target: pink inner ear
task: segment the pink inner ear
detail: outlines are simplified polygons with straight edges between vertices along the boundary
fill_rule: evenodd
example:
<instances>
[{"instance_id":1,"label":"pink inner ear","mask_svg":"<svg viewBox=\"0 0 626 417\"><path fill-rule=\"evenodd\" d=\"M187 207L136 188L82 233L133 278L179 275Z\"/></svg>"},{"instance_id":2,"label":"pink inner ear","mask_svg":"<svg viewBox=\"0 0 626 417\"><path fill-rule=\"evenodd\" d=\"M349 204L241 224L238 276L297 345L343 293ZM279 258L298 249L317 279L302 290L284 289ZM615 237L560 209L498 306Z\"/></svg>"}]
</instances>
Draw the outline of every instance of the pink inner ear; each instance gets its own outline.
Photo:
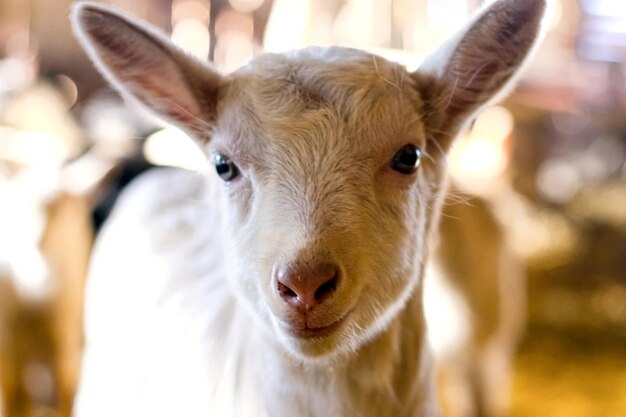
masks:
<instances>
[{"instance_id":1,"label":"pink inner ear","mask_svg":"<svg viewBox=\"0 0 626 417\"><path fill-rule=\"evenodd\" d=\"M444 78L449 87L452 97L446 110L451 116L471 109L482 102L488 100L490 96L506 82L503 76L503 65L495 61L488 61L477 59L465 59L454 63L449 70L445 72Z\"/></svg>"},{"instance_id":2,"label":"pink inner ear","mask_svg":"<svg viewBox=\"0 0 626 417\"><path fill-rule=\"evenodd\" d=\"M201 107L191 91L189 83L184 76L184 62L179 62L173 53L158 39L144 29L128 22L118 16L102 10L85 9L81 19L83 26L92 45L96 50L105 70L117 80L122 88L158 113L186 126L191 129L202 120Z\"/></svg>"},{"instance_id":3,"label":"pink inner ear","mask_svg":"<svg viewBox=\"0 0 626 417\"><path fill-rule=\"evenodd\" d=\"M184 124L192 126L200 122L201 110L195 98L187 91L187 87L181 89L180 84L185 83L184 79L180 76L174 68L172 75L165 78L162 75L168 73L160 66L155 66L153 70L148 70L129 76L128 86L130 91L145 103L156 111L167 117ZM178 76L178 80L173 79Z\"/></svg>"}]
</instances>

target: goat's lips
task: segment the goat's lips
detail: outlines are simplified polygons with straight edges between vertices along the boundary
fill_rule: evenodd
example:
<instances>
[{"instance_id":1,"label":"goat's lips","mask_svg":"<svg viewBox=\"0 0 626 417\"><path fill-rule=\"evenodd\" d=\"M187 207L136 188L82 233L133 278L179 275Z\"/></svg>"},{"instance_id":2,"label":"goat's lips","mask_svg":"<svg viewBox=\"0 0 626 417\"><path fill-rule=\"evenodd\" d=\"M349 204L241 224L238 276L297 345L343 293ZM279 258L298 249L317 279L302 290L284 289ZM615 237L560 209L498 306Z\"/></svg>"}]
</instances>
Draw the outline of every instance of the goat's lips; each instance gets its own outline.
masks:
<instances>
[{"instance_id":1,"label":"goat's lips","mask_svg":"<svg viewBox=\"0 0 626 417\"><path fill-rule=\"evenodd\" d=\"M289 334L294 337L304 339L324 337L332 333L338 329L342 324L345 320L348 315L348 313L338 320L326 326L316 327L309 327L305 323L304 326L299 326L295 324L283 324L283 329Z\"/></svg>"},{"instance_id":2,"label":"goat's lips","mask_svg":"<svg viewBox=\"0 0 626 417\"><path fill-rule=\"evenodd\" d=\"M314 328L309 328L285 327L285 330L291 335L298 338L306 339L308 338L323 337L328 335L335 331L340 325L343 320L344 319L340 319L330 325L322 327Z\"/></svg>"}]
</instances>

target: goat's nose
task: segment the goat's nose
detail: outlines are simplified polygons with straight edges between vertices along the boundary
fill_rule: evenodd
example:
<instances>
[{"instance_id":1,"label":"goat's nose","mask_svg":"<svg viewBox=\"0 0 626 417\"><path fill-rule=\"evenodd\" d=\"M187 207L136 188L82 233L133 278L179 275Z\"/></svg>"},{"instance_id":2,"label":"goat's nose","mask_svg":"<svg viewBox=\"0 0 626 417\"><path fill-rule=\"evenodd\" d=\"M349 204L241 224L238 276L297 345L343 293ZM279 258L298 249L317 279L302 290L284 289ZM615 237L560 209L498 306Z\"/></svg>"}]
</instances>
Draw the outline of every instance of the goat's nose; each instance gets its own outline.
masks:
<instances>
[{"instance_id":1,"label":"goat's nose","mask_svg":"<svg viewBox=\"0 0 626 417\"><path fill-rule=\"evenodd\" d=\"M331 298L335 291L339 280L339 268L335 265L331 263L326 263L317 265L302 267L288 267L280 268L277 272L277 288L281 298L291 305L301 310L309 310Z\"/></svg>"}]
</instances>

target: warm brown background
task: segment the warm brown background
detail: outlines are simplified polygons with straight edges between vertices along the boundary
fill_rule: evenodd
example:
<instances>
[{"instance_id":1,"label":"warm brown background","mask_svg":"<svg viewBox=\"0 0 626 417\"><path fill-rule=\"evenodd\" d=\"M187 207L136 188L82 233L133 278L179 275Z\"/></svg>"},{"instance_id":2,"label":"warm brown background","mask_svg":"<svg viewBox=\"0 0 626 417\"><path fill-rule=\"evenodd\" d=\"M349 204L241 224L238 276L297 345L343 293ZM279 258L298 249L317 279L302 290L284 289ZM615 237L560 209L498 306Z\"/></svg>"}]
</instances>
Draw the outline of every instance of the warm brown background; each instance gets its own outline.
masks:
<instances>
[{"instance_id":1,"label":"warm brown background","mask_svg":"<svg viewBox=\"0 0 626 417\"><path fill-rule=\"evenodd\" d=\"M556 0L547 35L520 86L503 105L515 119L515 129L506 139L508 163L505 180L528 210L504 222L512 241L526 268L529 321L516 363L512 417L626 417L626 85L626 3L622 0ZM0 401L6 417L68 415L78 370L81 340L80 324L82 284L93 234L90 210L104 196L95 184L120 157L128 157L156 127L135 117L108 91L72 37L68 22L69 0L1 0L0 5L0 175L0 296ZM175 30L227 71L245 62L252 53L313 43L341 43L392 54L413 64L453 30L457 20L480 5L478 0L378 0L374 1L238 0L116 0L110 2L169 31ZM30 276L46 276L52 286L37 293L25 291L18 282ZM99 159L68 170L66 165L93 145ZM15 267L36 265L43 261L43 270ZM19 200L18 210L8 209Z\"/></svg>"}]
</instances>

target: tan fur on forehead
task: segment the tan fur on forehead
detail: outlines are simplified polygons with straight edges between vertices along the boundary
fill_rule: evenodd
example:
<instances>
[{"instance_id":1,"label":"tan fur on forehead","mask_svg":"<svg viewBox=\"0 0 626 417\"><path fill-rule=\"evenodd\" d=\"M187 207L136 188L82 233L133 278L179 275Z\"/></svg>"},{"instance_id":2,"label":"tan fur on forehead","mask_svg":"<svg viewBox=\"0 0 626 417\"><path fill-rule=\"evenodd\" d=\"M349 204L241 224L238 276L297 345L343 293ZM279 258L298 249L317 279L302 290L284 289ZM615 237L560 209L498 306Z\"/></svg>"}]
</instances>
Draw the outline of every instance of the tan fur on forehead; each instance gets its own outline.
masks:
<instances>
[{"instance_id":1,"label":"tan fur on forehead","mask_svg":"<svg viewBox=\"0 0 626 417\"><path fill-rule=\"evenodd\" d=\"M419 113L421 101L413 80L401 66L362 51L336 47L326 49L310 48L284 55L261 55L233 76L224 108L235 106L239 123L234 125L245 131L248 124L251 131L265 130L274 134L286 133L297 136L312 130L322 120L343 127L352 138L379 137L381 142L390 136L398 137L419 136Z\"/></svg>"}]
</instances>

